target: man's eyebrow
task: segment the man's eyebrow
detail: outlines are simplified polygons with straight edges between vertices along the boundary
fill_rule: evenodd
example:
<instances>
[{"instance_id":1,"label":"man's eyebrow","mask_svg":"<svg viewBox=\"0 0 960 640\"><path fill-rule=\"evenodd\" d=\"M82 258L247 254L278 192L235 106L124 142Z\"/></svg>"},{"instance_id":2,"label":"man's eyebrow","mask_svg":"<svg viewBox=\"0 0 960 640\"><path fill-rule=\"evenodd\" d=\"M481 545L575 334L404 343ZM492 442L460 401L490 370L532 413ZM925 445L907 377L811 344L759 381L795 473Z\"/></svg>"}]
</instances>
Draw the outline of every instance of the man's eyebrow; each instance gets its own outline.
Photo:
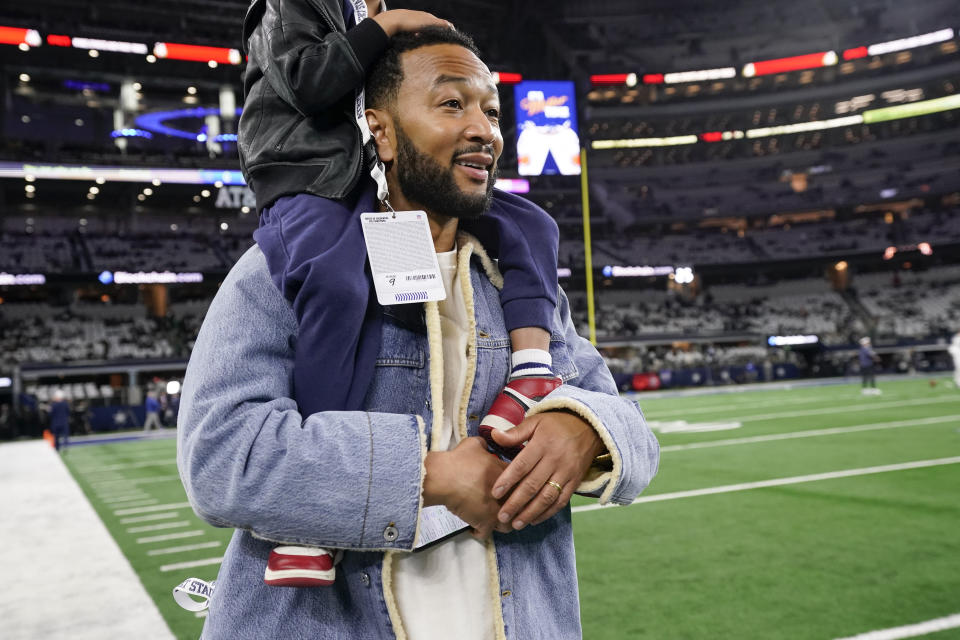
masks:
<instances>
[{"instance_id":1,"label":"man's eyebrow","mask_svg":"<svg viewBox=\"0 0 960 640\"><path fill-rule=\"evenodd\" d=\"M439 75L434 82L434 88L444 84L448 84L452 83L457 84L466 84L470 81L468 78L464 77L445 75ZM497 94L499 93L495 84L491 83L485 86L490 93Z\"/></svg>"}]
</instances>

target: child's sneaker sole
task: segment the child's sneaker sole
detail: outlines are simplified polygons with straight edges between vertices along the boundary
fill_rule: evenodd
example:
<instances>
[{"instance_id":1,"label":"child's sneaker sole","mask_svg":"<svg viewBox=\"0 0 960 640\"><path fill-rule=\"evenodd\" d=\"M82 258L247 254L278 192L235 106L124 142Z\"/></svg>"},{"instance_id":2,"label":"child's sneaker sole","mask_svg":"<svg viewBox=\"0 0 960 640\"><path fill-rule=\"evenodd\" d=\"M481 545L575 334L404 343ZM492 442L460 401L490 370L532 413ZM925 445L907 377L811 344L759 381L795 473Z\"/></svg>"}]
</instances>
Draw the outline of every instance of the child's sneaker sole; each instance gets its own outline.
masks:
<instances>
[{"instance_id":1,"label":"child's sneaker sole","mask_svg":"<svg viewBox=\"0 0 960 640\"><path fill-rule=\"evenodd\" d=\"M309 587L319 587L333 585L336 571L333 557L328 550L320 548L289 546L281 546L273 549L270 554L263 581L270 586Z\"/></svg>"}]
</instances>

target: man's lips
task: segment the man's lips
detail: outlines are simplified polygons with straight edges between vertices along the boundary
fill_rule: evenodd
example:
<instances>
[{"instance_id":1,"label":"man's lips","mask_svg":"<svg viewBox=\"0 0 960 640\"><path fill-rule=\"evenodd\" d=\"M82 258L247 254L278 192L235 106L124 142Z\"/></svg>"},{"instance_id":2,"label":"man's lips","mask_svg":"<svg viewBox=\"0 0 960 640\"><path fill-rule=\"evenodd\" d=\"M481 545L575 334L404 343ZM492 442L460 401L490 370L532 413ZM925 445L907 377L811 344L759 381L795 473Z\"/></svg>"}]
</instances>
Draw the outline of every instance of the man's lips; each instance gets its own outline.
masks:
<instances>
[{"instance_id":1,"label":"man's lips","mask_svg":"<svg viewBox=\"0 0 960 640\"><path fill-rule=\"evenodd\" d=\"M486 182L489 178L489 173L494 161L493 156L480 152L463 154L456 157L454 163L471 179L481 182Z\"/></svg>"}]
</instances>

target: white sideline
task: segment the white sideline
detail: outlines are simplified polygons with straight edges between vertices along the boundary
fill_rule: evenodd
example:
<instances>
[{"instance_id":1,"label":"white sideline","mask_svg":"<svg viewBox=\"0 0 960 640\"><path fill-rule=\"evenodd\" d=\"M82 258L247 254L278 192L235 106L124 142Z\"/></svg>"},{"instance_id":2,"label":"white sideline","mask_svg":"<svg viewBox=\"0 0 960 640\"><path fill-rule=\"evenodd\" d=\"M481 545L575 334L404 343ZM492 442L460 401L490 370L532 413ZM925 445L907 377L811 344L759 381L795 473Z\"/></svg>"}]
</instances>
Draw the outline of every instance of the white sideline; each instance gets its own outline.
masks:
<instances>
[{"instance_id":1,"label":"white sideline","mask_svg":"<svg viewBox=\"0 0 960 640\"><path fill-rule=\"evenodd\" d=\"M867 475L960 463L960 456L951 457L844 470L815 474L782 478L746 483L719 486L693 490L642 496L634 500L632 504L636 504L743 491L756 489ZM572 507L572 512L583 512L620 506L611 504L602 505L592 504Z\"/></svg>"},{"instance_id":2,"label":"white sideline","mask_svg":"<svg viewBox=\"0 0 960 640\"><path fill-rule=\"evenodd\" d=\"M833 428L801 431L708 441L660 447L661 452L666 452L764 442L802 438L845 434L865 431L891 429L896 428L937 424L955 421L960 425L960 414L954 415L876 423L870 423Z\"/></svg>"},{"instance_id":3,"label":"white sideline","mask_svg":"<svg viewBox=\"0 0 960 640\"><path fill-rule=\"evenodd\" d=\"M930 620L924 622L887 629L873 631L837 640L896 640L915 637L960 627L960 613Z\"/></svg>"},{"instance_id":4,"label":"white sideline","mask_svg":"<svg viewBox=\"0 0 960 640\"><path fill-rule=\"evenodd\" d=\"M140 640L173 640L173 636L152 600L101 520L69 473L59 456L44 440L0 444L0 544L0 562L3 578L0 582L0 635L6 640L34 640L40 638L69 638L73 640L101 640L108 637L133 638Z\"/></svg>"}]
</instances>

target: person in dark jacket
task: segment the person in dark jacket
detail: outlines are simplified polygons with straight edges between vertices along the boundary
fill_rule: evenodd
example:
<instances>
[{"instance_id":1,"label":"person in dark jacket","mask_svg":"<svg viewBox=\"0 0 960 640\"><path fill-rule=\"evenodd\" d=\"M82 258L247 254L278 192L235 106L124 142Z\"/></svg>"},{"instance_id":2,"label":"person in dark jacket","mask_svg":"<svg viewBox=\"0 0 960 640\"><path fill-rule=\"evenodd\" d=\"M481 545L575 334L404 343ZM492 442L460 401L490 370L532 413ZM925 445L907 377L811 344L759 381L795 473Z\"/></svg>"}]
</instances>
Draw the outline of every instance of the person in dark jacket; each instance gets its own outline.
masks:
<instances>
[{"instance_id":1,"label":"person in dark jacket","mask_svg":"<svg viewBox=\"0 0 960 640\"><path fill-rule=\"evenodd\" d=\"M69 431L70 407L62 391L58 390L54 392L49 414L50 424L50 430L54 437L55 450L59 450L63 446L68 445Z\"/></svg>"}]
</instances>

